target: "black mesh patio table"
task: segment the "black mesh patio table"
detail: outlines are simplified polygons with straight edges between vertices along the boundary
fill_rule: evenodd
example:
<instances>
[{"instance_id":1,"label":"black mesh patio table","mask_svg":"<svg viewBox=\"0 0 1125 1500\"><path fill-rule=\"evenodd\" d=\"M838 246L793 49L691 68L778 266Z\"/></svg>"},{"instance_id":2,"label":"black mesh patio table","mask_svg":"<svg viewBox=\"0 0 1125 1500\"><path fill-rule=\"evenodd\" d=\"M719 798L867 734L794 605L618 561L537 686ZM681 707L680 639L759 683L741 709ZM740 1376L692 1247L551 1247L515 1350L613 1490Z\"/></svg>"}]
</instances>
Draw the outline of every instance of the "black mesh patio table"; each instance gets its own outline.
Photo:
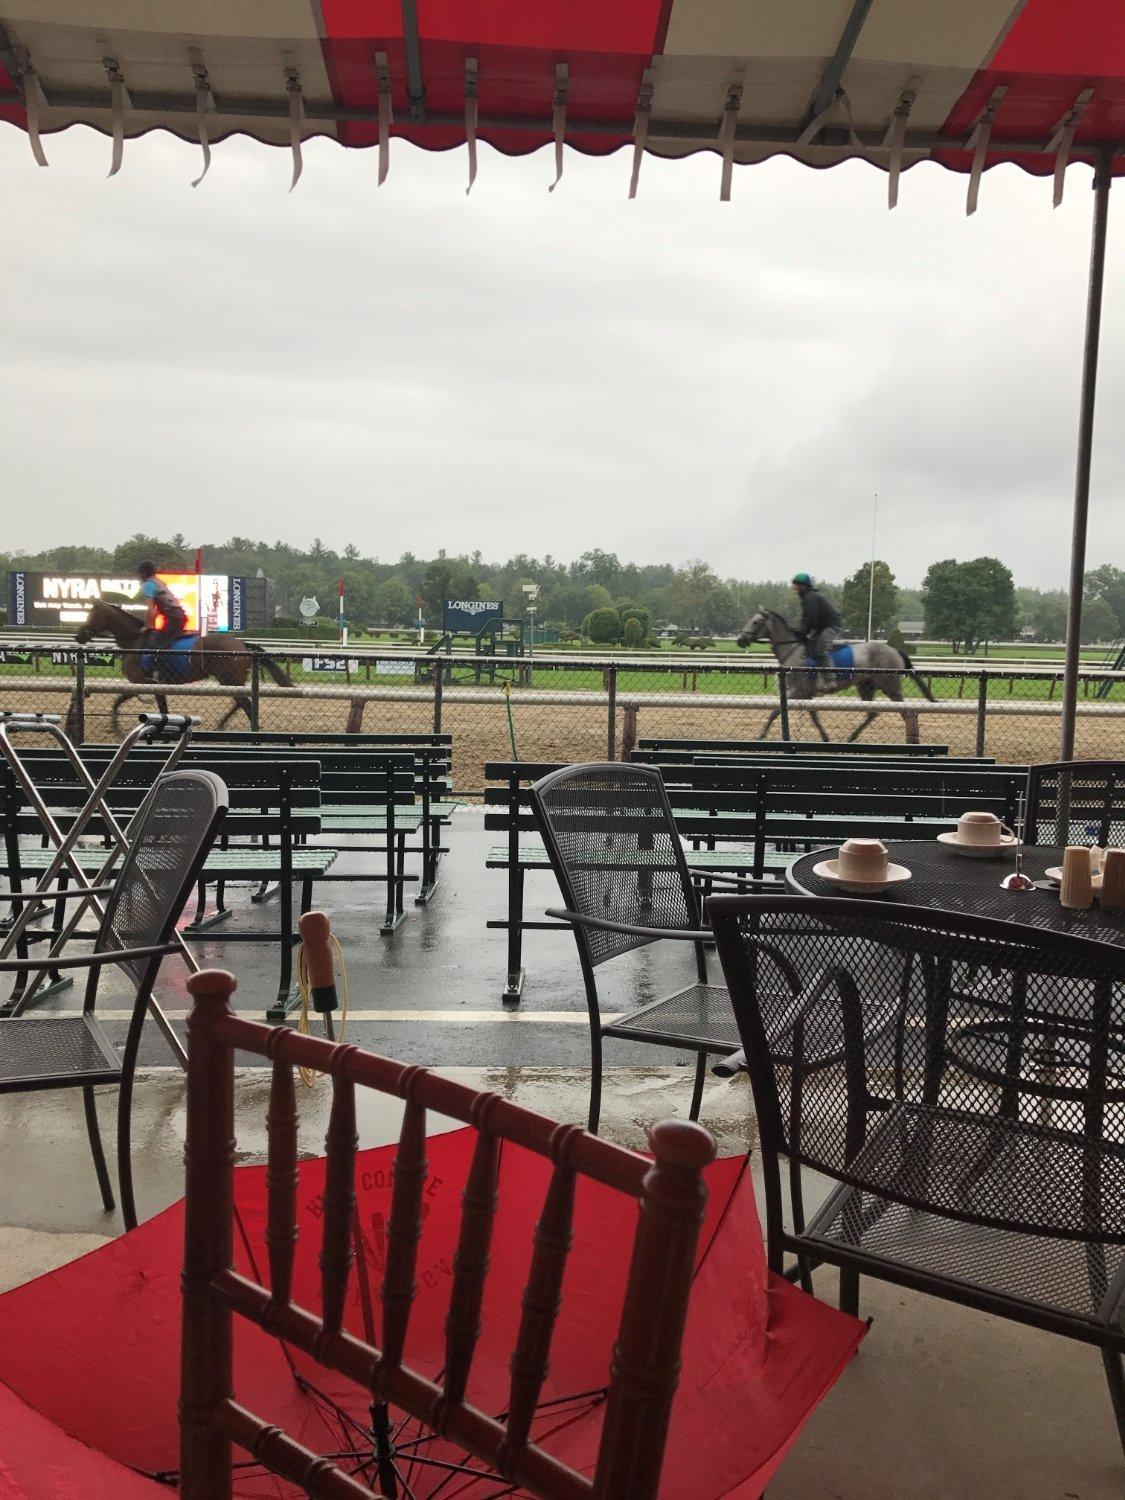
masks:
<instances>
[{"instance_id":1,"label":"black mesh patio table","mask_svg":"<svg viewBox=\"0 0 1125 1500\"><path fill-rule=\"evenodd\" d=\"M1029 846L1025 851L1022 869L1037 885L1026 892L1004 890L1000 881L1016 867L1011 851L990 858L969 858L934 841L887 842L889 860L911 870L912 879L864 899L876 907L912 906L989 917L1017 925L1066 934L1125 948L1125 912L1104 912L1096 898L1090 908L1076 912L1061 906L1057 887L1045 881L1045 870L1062 864L1063 848L1054 846ZM999 1086L1018 1080L1021 1089L1047 1099L1078 1099L1093 1040L1086 1026L1070 1026L1056 1018L1042 1025L1027 1025L1018 1066L1011 1068L1009 1026L1003 1021L952 1028L947 1039L949 1059L981 1081ZM795 894L830 897L843 895L837 884L814 874L814 866L838 852L834 846L799 856L786 869L787 884ZM1121 1041L1123 1018L1119 1016L1108 1052L1108 1100L1125 1098L1125 1058ZM940 1072L940 1057L927 1060L926 1073Z\"/></svg>"},{"instance_id":2,"label":"black mesh patio table","mask_svg":"<svg viewBox=\"0 0 1125 1500\"><path fill-rule=\"evenodd\" d=\"M911 870L911 880L864 899L890 906L901 904L954 912L967 912L1037 928L1079 936L1125 947L1125 912L1104 912L1096 899L1089 909L1074 912L1061 906L1057 887L1041 888L1041 884L1026 893L1004 890L999 882L1016 867L1010 851L993 858L969 858L936 842L920 841L891 842L886 845L890 860ZM816 864L836 856L837 849L829 846L798 857L786 869L787 886L798 895L833 896L844 894L838 885L813 874ZM1023 871L1034 881L1044 884L1045 870L1062 864L1063 850L1059 846L1028 846L1023 859Z\"/></svg>"}]
</instances>

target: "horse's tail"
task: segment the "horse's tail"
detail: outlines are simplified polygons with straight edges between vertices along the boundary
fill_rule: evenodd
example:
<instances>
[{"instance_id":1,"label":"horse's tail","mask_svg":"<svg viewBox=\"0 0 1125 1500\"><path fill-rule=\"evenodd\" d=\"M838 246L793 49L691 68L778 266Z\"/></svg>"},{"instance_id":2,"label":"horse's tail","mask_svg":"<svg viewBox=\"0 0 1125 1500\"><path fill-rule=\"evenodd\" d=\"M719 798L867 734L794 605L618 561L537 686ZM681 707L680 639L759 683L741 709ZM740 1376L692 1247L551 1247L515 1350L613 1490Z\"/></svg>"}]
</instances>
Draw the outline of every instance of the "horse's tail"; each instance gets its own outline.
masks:
<instances>
[{"instance_id":1,"label":"horse's tail","mask_svg":"<svg viewBox=\"0 0 1125 1500\"><path fill-rule=\"evenodd\" d=\"M918 673L906 651L899 647L899 654L910 677L925 698L931 702L935 701L931 690Z\"/></svg>"},{"instance_id":2,"label":"horse's tail","mask_svg":"<svg viewBox=\"0 0 1125 1500\"><path fill-rule=\"evenodd\" d=\"M292 679L288 672L266 654L261 646L253 643L247 643L249 651L257 657L274 683L280 686L292 686Z\"/></svg>"}]
</instances>

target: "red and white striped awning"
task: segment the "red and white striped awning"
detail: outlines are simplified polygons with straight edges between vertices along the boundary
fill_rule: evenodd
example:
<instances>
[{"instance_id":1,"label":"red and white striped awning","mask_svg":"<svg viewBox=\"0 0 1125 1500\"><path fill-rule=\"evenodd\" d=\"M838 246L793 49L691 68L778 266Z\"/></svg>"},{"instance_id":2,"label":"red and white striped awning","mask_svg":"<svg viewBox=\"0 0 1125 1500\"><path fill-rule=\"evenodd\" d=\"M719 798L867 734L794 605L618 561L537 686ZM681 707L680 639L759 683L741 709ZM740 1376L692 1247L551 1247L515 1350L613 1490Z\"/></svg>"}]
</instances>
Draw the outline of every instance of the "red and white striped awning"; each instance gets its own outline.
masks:
<instances>
[{"instance_id":1,"label":"red and white striped awning","mask_svg":"<svg viewBox=\"0 0 1125 1500\"><path fill-rule=\"evenodd\" d=\"M971 174L970 208L982 170L1004 160L1060 181L1067 161L1107 153L1117 174L1125 170L1125 0L0 0L0 117L27 129L42 160L42 134L86 123L113 136L112 164L119 167L125 138L159 127L201 142L206 162L211 141L236 132L291 148L299 176L301 139L324 134L352 147L381 143L380 178L386 174L394 136L437 150L469 143L472 175L478 139L514 155L554 142L561 173L564 144L592 154L633 146L633 189L644 151L671 158L707 149L722 157L721 189L729 192L732 165L785 153L815 167L861 157L889 171L893 203L899 171L925 158Z\"/></svg>"}]
</instances>

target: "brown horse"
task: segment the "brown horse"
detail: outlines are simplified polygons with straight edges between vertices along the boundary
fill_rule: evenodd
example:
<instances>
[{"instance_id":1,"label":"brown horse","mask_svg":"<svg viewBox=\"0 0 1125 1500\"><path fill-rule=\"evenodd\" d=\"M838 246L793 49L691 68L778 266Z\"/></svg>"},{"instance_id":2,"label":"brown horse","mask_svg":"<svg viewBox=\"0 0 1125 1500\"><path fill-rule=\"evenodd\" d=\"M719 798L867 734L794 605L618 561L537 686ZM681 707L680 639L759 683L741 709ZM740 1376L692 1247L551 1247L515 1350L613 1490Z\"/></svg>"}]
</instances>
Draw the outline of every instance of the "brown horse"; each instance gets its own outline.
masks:
<instances>
[{"instance_id":1,"label":"brown horse","mask_svg":"<svg viewBox=\"0 0 1125 1500\"><path fill-rule=\"evenodd\" d=\"M250 675L252 656L256 656L275 684L289 686L292 682L287 673L256 647L250 645L237 636L199 637L188 654L188 670L173 682L165 682L155 677L142 666L142 654L145 649L146 625L140 617L104 600L97 600L91 607L86 619L76 632L75 639L83 645L96 636L109 635L122 650L122 672L127 681L140 684L149 684L161 713L168 713L166 692L169 688L213 678L221 685L237 689L245 688ZM252 723L252 705L249 693L234 691L232 706L220 719L218 727L223 728L240 707ZM121 703L138 694L126 692L116 698L112 711L112 721L116 727Z\"/></svg>"}]
</instances>

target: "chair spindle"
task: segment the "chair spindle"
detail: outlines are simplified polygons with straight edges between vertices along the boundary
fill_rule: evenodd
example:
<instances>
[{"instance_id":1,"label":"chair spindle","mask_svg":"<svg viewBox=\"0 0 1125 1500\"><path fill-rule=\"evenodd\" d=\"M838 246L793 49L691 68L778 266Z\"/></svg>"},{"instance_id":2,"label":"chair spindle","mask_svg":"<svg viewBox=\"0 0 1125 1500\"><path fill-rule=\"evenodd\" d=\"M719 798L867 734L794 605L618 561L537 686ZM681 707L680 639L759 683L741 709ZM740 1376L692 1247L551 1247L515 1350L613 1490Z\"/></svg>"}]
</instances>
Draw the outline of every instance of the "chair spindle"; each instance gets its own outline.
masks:
<instances>
[{"instance_id":1,"label":"chair spindle","mask_svg":"<svg viewBox=\"0 0 1125 1500\"><path fill-rule=\"evenodd\" d=\"M391 1366L401 1365L410 1314L416 1290L415 1271L422 1224L422 1197L427 1171L426 1146L426 1109L409 1100L405 1107L398 1151L393 1168L392 1204L387 1227L387 1260L382 1288L383 1316L383 1362Z\"/></svg>"},{"instance_id":2,"label":"chair spindle","mask_svg":"<svg viewBox=\"0 0 1125 1500\"><path fill-rule=\"evenodd\" d=\"M292 1066L277 1058L273 1065L267 1125L268 1137L268 1161L267 1174L268 1208L266 1233L272 1299L279 1304L288 1304L291 1294L295 1247L298 1236L296 1205L298 1182L298 1115Z\"/></svg>"},{"instance_id":3,"label":"chair spindle","mask_svg":"<svg viewBox=\"0 0 1125 1500\"><path fill-rule=\"evenodd\" d=\"M480 1329L480 1315L490 1256L491 1237L497 1200L497 1186L500 1144L498 1137L481 1127L462 1198L462 1215L457 1249L454 1257L453 1284L446 1324L446 1356L442 1403L447 1405L463 1401Z\"/></svg>"},{"instance_id":4,"label":"chair spindle","mask_svg":"<svg viewBox=\"0 0 1125 1500\"><path fill-rule=\"evenodd\" d=\"M333 1077L333 1099L326 1138L326 1154L323 1240L320 1261L322 1292L322 1324L325 1337L341 1330L353 1249L353 1220L355 1209L355 1158L358 1144L354 1084L348 1079L337 1075Z\"/></svg>"},{"instance_id":5,"label":"chair spindle","mask_svg":"<svg viewBox=\"0 0 1125 1500\"><path fill-rule=\"evenodd\" d=\"M560 1163L555 1167L534 1234L534 1254L522 1302L522 1315L516 1346L512 1357L506 1456L525 1448L548 1370L551 1343L561 1300L563 1278L572 1241L575 1177L572 1168Z\"/></svg>"}]
</instances>

